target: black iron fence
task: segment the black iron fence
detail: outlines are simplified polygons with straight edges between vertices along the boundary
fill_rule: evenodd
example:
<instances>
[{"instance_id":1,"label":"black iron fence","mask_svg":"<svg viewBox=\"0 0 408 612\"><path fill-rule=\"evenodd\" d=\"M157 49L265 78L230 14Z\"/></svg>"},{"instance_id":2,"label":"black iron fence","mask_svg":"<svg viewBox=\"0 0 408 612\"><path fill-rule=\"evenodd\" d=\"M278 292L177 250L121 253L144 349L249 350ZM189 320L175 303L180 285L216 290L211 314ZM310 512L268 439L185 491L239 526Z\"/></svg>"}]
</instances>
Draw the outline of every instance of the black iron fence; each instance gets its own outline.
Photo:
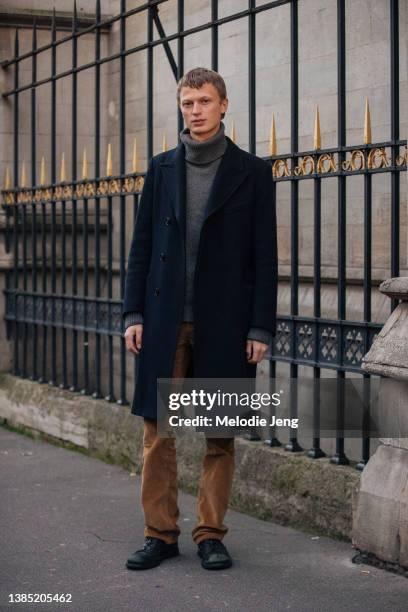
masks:
<instances>
[{"instance_id":1,"label":"black iron fence","mask_svg":"<svg viewBox=\"0 0 408 612\"><path fill-rule=\"evenodd\" d=\"M211 34L211 67L217 71L219 27L239 19L248 21L248 84L249 150L256 154L256 25L263 12L290 4L290 109L291 121L290 152L277 155L275 127L271 129L269 160L278 198L280 183L290 183L291 254L290 269L290 314L279 315L277 335L270 356L270 374L274 377L278 362L289 363L290 377L297 378L299 365L311 366L315 379L320 377L322 369L332 369L341 380L349 372L361 374L360 363L381 325L371 321L372 271L372 174L386 173L390 178L390 277L399 275L400 255L400 174L407 166L406 141L399 137L399 1L389 0L391 133L387 142L371 143L369 104L366 108L364 142L359 146L346 145L346 0L337 0L337 72L338 78L337 115L338 146L321 148L319 117L316 113L314 149L299 152L298 0L275 0L257 6L255 0L249 0L246 9L219 19L217 0L211 0L211 20L199 26L184 29L184 0L177 1L177 32L167 37L160 18L159 7L169 0L152 0L128 10L125 0L121 0L119 15L103 18L97 0L94 23L78 18L74 9L71 32L57 36L57 19L50 17L50 41L40 47L37 43L37 25L32 26L32 49L20 54L18 28L15 34L15 56L1 64L13 76L13 84L2 96L13 108L13 170L7 169L2 204L6 217L6 251L12 254L13 262L7 276L5 317L14 346L13 374L127 405L130 355L126 355L121 314L129 233L125 229L134 222L144 175L139 170L135 144L131 172L126 172L126 63L131 55L144 51L147 56L147 158L153 155L153 70L154 52L159 45L163 47L176 82L184 73L184 39L207 29ZM362 296L365 313L361 321L346 320L347 178L356 175L364 176L364 251ZM337 182L337 319L321 317L321 270L322 180ZM314 181L314 227L313 250L314 298L313 317L299 315L299 182ZM101 101L101 68L110 62L119 62L119 131L118 146L119 172L113 176L111 145L108 149L105 172L102 166ZM89 178L87 154L78 148L78 77L83 70L93 72L93 176ZM62 79L71 79L71 179L66 180L65 160L57 160L57 83ZM44 158L37 177L37 147L38 88L50 86L50 177L47 181ZM30 174L28 178L20 144L21 96L30 95L29 114L30 136ZM126 24L135 14L147 19L147 41L131 48L126 45ZM101 55L101 38L114 22L119 22L119 49L114 53ZM82 36L94 38L94 59L82 64L77 47ZM348 463L340 428L332 461L339 464ZM316 410L316 433L308 456L315 458L325 456L320 446L317 405ZM38 60L47 52L50 56L50 75L38 79ZM70 49L71 68L57 71L57 53ZM363 438L359 470L369 458L369 438ZM31 63L31 78L23 84L19 70L22 62ZM284 448L294 452L303 450L294 436ZM291 401L292 417L297 413L296 396ZM78 160L82 154L82 176L77 175ZM270 445L281 444L271 431ZM173 53L170 42L177 42L177 58ZM183 127L182 114L178 111L178 129ZM48 20L42 15L42 27Z\"/></svg>"}]
</instances>

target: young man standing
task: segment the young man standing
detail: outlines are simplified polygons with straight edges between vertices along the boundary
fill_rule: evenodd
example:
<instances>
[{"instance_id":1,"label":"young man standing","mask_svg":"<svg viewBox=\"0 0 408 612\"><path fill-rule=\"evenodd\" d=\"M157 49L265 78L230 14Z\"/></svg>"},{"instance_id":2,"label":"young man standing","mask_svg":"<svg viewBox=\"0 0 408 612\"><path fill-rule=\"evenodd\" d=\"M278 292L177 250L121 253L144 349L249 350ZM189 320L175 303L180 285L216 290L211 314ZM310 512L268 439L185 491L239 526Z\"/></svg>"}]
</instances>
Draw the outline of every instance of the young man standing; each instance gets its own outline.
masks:
<instances>
[{"instance_id":1,"label":"young man standing","mask_svg":"<svg viewBox=\"0 0 408 612\"><path fill-rule=\"evenodd\" d=\"M225 83L219 73L198 67L189 72L178 83L177 98L186 126L180 134L180 143L176 148L153 157L150 162L140 202L130 250L124 300L125 337L127 349L139 357L137 383L131 411L144 418L144 443L141 497L145 520L145 545L127 560L127 568L138 570L157 566L163 559L178 555L178 538L177 473L175 439L157 436L157 378L182 378L191 375L197 378L255 378L257 365L264 357L276 327L277 271L276 217L270 164L239 148L224 132L223 119L228 107ZM225 569L233 563L222 540L228 529L223 521L228 505L234 469L234 438L207 438L197 504L197 522L192 532L204 569Z\"/></svg>"}]
</instances>

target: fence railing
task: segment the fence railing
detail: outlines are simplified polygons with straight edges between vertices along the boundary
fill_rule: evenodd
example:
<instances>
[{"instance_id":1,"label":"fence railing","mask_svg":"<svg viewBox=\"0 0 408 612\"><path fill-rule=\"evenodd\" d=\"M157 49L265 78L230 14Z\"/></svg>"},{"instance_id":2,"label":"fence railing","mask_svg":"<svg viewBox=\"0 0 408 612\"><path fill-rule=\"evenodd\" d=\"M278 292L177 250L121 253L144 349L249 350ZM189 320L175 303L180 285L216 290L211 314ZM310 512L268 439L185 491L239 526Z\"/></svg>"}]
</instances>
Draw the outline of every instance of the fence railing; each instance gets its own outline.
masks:
<instances>
[{"instance_id":1,"label":"fence railing","mask_svg":"<svg viewBox=\"0 0 408 612\"><path fill-rule=\"evenodd\" d=\"M272 117L268 159L273 174L276 198L282 183L290 184L290 313L279 316L277 333L270 355L270 375L275 376L278 363L288 363L291 378L297 378L299 365L309 366L317 379L323 369L334 370L340 380L349 372L361 374L360 364L381 324L372 322L372 176L383 173L390 177L390 276L398 276L400 263L400 173L407 168L407 147L399 132L399 0L389 0L391 135L386 142L371 143L370 105L366 102L363 144L348 147L346 136L346 0L337 0L337 147L322 148L319 113L316 109L313 149L299 152L299 56L298 47L299 19L298 0L275 0L256 7L255 0L249 0L247 9L219 19L217 0L211 0L211 21L185 30L183 0L177 2L177 32L166 37L158 9L168 0L154 0L127 11L125 0L121 0L119 14L102 19L99 0L96 4L94 24L79 22L74 8L71 32L57 37L56 15L50 20L50 40L41 46L37 44L37 25L33 24L31 50L20 54L18 28L15 37L15 55L1 65L12 74L13 84L2 96L13 105L13 169L7 168L2 196L6 222L5 233L6 252L12 253L13 261L7 276L5 320L14 343L14 374L124 404L128 403L127 383L133 372L133 363L125 350L121 312L130 226L134 223L144 176L139 167L137 142L133 142L131 172L126 167L127 105L127 60L133 53L147 53L147 158L153 155L153 64L155 48L162 45L176 81L184 74L184 42L187 37L209 29L211 36L211 67L217 71L219 30L222 25L243 19L248 21L248 151L256 153L256 22L262 13L286 4L290 7L290 109L291 121L290 152L279 154L276 145L278 127ZM364 206L363 321L346 320L347 177L361 175L364 182ZM337 182L337 318L324 318L321 314L321 269L322 181L331 180ZM313 317L299 315L299 182L313 180L313 260L314 294ZM111 62L119 62L119 130L117 151L107 145L105 169L102 162L101 104L101 68ZM87 149L78 150L78 79L82 71L93 72L93 177L89 177ZM57 160L57 83L63 79L71 79L70 119L71 179L67 180L65 156ZM49 87L50 177L46 177L46 160L43 156L37 177L38 147L37 119L41 112L36 95L40 87ZM126 44L126 20L136 15L147 16L147 42L129 48ZM30 151L21 150L21 99L29 94ZM101 55L101 38L115 22L119 23L119 51ZM78 51L79 40L85 36L94 40L94 59L82 63ZM340 464L349 463L340 430L332 462ZM43 54L50 54L50 76L38 78L38 63ZM68 50L71 56L71 68L57 71L57 52ZM308 455L315 458L323 456L318 426ZM362 438L360 470L369 458L369 440ZM22 83L20 69L22 62L31 63L31 78ZM295 436L284 447L293 452L303 450ZM118 159L118 173L113 173L112 156ZM281 444L271 430L270 445ZM184 127L180 110L177 117L179 131ZM177 58L173 54L170 42L177 41ZM31 156L29 178L24 158ZM297 401L292 401L292 417L297 415ZM77 167L82 157L82 173L79 177Z\"/></svg>"}]
</instances>

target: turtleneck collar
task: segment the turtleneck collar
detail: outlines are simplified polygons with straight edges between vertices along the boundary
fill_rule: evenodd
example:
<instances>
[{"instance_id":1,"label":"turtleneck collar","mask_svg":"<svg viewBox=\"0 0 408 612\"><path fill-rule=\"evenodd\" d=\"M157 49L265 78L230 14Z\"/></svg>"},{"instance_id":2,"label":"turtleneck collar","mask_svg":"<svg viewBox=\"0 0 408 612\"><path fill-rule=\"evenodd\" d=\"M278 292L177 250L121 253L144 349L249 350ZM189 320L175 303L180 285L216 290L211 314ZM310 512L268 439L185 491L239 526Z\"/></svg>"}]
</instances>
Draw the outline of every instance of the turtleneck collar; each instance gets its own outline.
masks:
<instances>
[{"instance_id":1,"label":"turtleneck collar","mask_svg":"<svg viewBox=\"0 0 408 612\"><path fill-rule=\"evenodd\" d=\"M220 123L220 128L217 133L207 140L202 142L196 140L191 137L189 128L184 128L180 133L180 139L185 146L185 157L186 161L196 164L205 164L214 161L223 155L227 146L227 141L225 137L225 127L222 121Z\"/></svg>"}]
</instances>

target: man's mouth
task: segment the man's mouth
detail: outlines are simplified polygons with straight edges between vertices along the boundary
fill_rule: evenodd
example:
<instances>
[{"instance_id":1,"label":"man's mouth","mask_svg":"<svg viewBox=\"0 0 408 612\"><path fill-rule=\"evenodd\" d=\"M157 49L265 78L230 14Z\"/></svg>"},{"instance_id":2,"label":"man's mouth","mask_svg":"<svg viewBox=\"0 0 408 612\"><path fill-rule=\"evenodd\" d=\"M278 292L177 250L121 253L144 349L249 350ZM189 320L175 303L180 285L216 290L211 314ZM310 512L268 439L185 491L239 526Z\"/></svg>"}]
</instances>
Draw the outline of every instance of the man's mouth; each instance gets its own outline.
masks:
<instances>
[{"instance_id":1,"label":"man's mouth","mask_svg":"<svg viewBox=\"0 0 408 612\"><path fill-rule=\"evenodd\" d=\"M202 123L205 121L203 120L193 120L192 123L195 123L193 124L198 123Z\"/></svg>"}]
</instances>

